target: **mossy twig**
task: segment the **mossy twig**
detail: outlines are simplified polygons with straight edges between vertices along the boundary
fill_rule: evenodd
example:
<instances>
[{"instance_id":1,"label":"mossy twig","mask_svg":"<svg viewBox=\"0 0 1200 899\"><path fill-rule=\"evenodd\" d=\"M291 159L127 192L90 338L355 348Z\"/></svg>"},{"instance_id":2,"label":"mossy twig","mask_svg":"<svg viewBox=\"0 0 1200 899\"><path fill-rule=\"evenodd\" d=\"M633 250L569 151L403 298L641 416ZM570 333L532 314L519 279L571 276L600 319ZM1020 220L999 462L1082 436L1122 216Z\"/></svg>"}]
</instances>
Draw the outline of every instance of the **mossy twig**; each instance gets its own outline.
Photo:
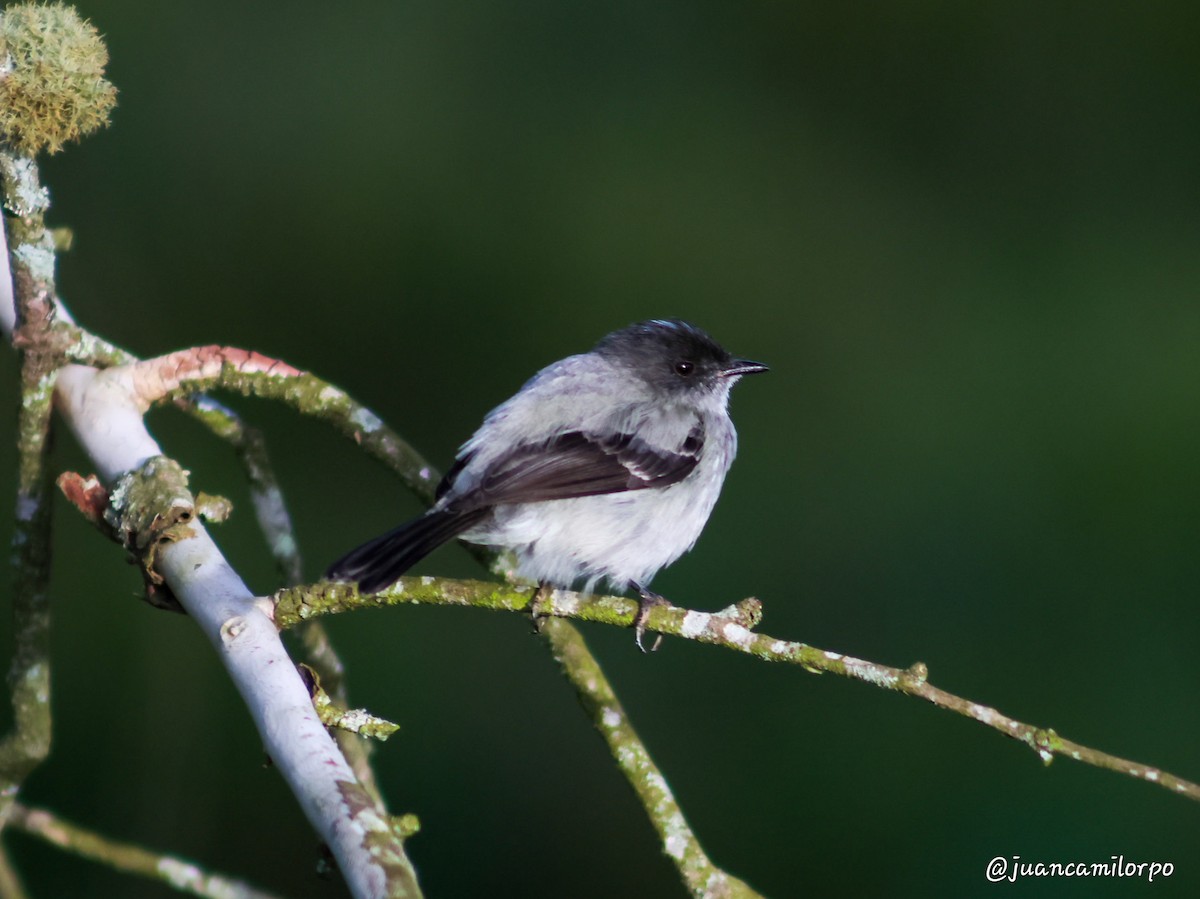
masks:
<instances>
[{"instance_id":1,"label":"mossy twig","mask_svg":"<svg viewBox=\"0 0 1200 899\"><path fill-rule=\"evenodd\" d=\"M1200 802L1200 785L1152 766L1130 761L1061 737L1053 730L1021 722L993 709L929 684L927 667L920 661L903 670L753 631L761 619L761 602L749 597L716 613L702 612L669 605L655 607L650 614L646 629L663 634L720 646L766 661L795 664L809 672L834 674L921 699L985 725L1030 747L1047 765L1057 755L1144 780ZM536 592L532 588L491 582L425 577L403 577L386 590L370 595L361 595L353 585L327 582L282 590L274 595L276 625L284 627L325 614L406 603L465 606L501 611L527 612ZM625 597L592 595L554 589L539 599L538 615L631 627L638 608L636 601Z\"/></svg>"},{"instance_id":2,"label":"mossy twig","mask_svg":"<svg viewBox=\"0 0 1200 899\"><path fill-rule=\"evenodd\" d=\"M661 841L663 850L675 865L690 894L697 899L750 899L761 896L742 881L715 866L704 851L678 805L668 784L637 735L598 662L587 647L577 628L560 617L545 621L542 631L556 660L575 689L584 708L608 746L618 767L634 789Z\"/></svg>"},{"instance_id":3,"label":"mossy twig","mask_svg":"<svg viewBox=\"0 0 1200 899\"><path fill-rule=\"evenodd\" d=\"M394 472L424 503L432 502L437 480L437 473L409 444L384 425L379 417L338 388L316 376L252 351L214 345L191 348L137 363L130 368L133 385L140 402L147 406L216 389L222 389L282 402L302 413L328 423Z\"/></svg>"},{"instance_id":4,"label":"mossy twig","mask_svg":"<svg viewBox=\"0 0 1200 899\"><path fill-rule=\"evenodd\" d=\"M53 329L54 315L53 249L45 250L49 239L42 222L49 198L39 183L36 164L5 149L0 150L0 176L6 209L14 214L4 216L14 302L12 339L21 356L21 396L16 432L19 459L13 551L14 569L13 610L16 645L8 677L14 718L13 729L0 743L0 827L4 823L25 778L49 753L51 736L49 631L50 627L49 586L52 473L47 459L50 450L52 401L55 378L63 357Z\"/></svg>"},{"instance_id":5,"label":"mossy twig","mask_svg":"<svg viewBox=\"0 0 1200 899\"><path fill-rule=\"evenodd\" d=\"M48 811L18 805L13 809L12 822L14 827L32 836L87 859L109 866L115 870L161 882L180 892L207 899L278 899L275 895L255 888L239 880L205 871L201 867L172 855L153 852L137 845L114 840L64 820Z\"/></svg>"}]
</instances>

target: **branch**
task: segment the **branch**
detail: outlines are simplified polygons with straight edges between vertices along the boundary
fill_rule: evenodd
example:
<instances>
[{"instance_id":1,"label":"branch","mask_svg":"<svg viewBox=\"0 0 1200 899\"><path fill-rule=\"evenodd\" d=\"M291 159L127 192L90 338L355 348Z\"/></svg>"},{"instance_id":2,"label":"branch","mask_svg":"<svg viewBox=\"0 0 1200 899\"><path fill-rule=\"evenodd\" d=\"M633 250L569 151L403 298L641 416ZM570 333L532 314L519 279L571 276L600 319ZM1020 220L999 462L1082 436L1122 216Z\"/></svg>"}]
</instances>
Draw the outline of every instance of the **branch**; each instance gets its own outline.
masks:
<instances>
[{"instance_id":1,"label":"branch","mask_svg":"<svg viewBox=\"0 0 1200 899\"><path fill-rule=\"evenodd\" d=\"M283 566L299 572L299 558L291 535L289 518L266 459L265 449L257 433L244 426L232 412L205 398L200 398L189 410L216 431L231 439L244 455L254 457L247 465L259 499L255 506L268 538ZM376 843L376 849L367 851L376 857L387 856L402 860L401 864L386 863L394 870L389 875L396 895L416 894L415 878L399 844L400 833L391 831L391 822L384 819L378 791L368 761L366 744L353 734L339 732L337 738L358 779L340 785L341 791L352 791L344 796L347 808L366 823L365 829L375 834L365 841ZM86 482L76 477L63 480L65 493L91 517L96 518L96 495L107 501L107 494L94 480ZM314 629L305 644L318 647L314 660L323 672L332 672L331 680L339 682L342 667L324 635ZM98 391L106 397L118 396L125 391L125 405L136 408L126 379L133 366L107 371ZM153 442L146 433L147 446L133 448L129 460L149 451ZM175 505L191 509L190 495L176 498ZM271 752L277 767L284 768L284 755ZM355 797L350 793L361 785L367 796ZM195 536L189 512L186 536ZM412 824L404 818L401 830L412 831ZM151 513L156 518L160 518L157 504L152 504ZM354 888L354 880L347 871L347 879ZM326 814L336 814L336 809L329 807ZM70 418L70 403L64 409ZM75 367L73 371L92 371Z\"/></svg>"},{"instance_id":2,"label":"branch","mask_svg":"<svg viewBox=\"0 0 1200 899\"><path fill-rule=\"evenodd\" d=\"M431 486L437 482L436 472L373 414L337 388L277 360L234 348L211 346L181 351L129 367L139 400L145 407L168 399L183 397L198 389L226 388L257 396L284 400L300 411L330 421L390 466L426 504L432 500ZM631 728L621 730L622 754L636 747L637 764L618 764L646 805L648 814L663 835L665 850L676 862L686 885L696 896L755 896L745 885L716 868L704 854L670 794L669 788ZM606 708L611 709L617 702L598 665L577 635L573 645L555 654L574 684L604 682L607 693ZM478 548L476 554L490 561L490 554ZM564 628L557 629L562 641L569 638Z\"/></svg>"},{"instance_id":3,"label":"branch","mask_svg":"<svg viewBox=\"0 0 1200 899\"><path fill-rule=\"evenodd\" d=\"M327 745L330 738L320 725L301 682L272 627L196 521L188 527L192 553L217 573L209 583L197 577L191 590L171 582L189 580L188 564L203 565L201 561L167 563L184 555L167 550L159 557L166 582L222 652L228 667L258 652L258 662L276 675L264 680L249 669L239 681L274 761L289 782L311 821L330 845L356 895L420 895L400 840L408 822L397 828L383 815L372 775L357 783L335 748L329 753L304 730L316 728ZM68 421L109 481L160 453L141 421L148 386L162 366L135 363L130 355L76 328L51 290L41 289L44 342L61 351L62 358L88 359L114 367L104 372L72 365L70 396L59 395ZM49 751L47 617L43 613L21 616L21 590L17 593L19 645L15 660L17 729L0 748L0 765L13 758L12 787ZM39 222L47 198L31 161L0 155L10 192L29 207L8 201L22 227L13 243L16 283L47 284L53 269L53 249L44 228L32 227L25 219L36 213ZM307 382L301 386L322 392L325 414L384 458L419 483L420 460L389 432L370 436L375 418L354 405L340 406L336 389ZM7 275L9 252L0 252L0 329L13 334L17 323ZM213 429L237 427L217 404L205 404L181 389L190 411ZM308 642L334 684L342 672L327 640L316 632ZM55 364L40 387L40 402L24 402L22 415L38 415L48 423ZM49 506L22 492L18 504L18 540L22 540L21 515L39 523ZM342 736L358 771L371 774L358 737ZM288 764L293 752L271 746L288 742L309 747L308 765L322 776L311 776L302 760ZM23 540L23 552L35 555L48 547L48 521L38 527L44 538ZM39 588L32 580L32 602L45 605L45 564L28 569L43 572ZM188 369L186 352L173 355L182 374L212 373L201 364ZM234 605L219 610L210 608L214 595L237 599ZM24 260L40 266L39 277L22 279ZM269 683L287 680L291 672L291 688L272 693ZM259 357L244 352L238 358L248 370ZM98 423L113 430L97 435L91 432ZM242 606L246 614L217 621ZM290 367L276 366L282 372L300 374ZM298 403L302 392L289 394ZM10 802L16 789L4 793ZM280 726L290 719L292 730ZM189 506L190 495L179 500Z\"/></svg>"},{"instance_id":4,"label":"branch","mask_svg":"<svg viewBox=\"0 0 1200 899\"><path fill-rule=\"evenodd\" d=\"M230 443L243 467L250 489L255 516L285 584L293 585L302 582L303 566L290 515L267 451L265 438L261 431L245 423L237 413L208 396L202 394L175 400L177 406L206 426L217 436ZM312 622L301 630L300 635L307 661L311 665L325 692L334 704L345 707L348 703L344 666L321 622ZM359 781L382 809L383 801L370 760L372 744L343 729L337 729L333 735Z\"/></svg>"},{"instance_id":5,"label":"branch","mask_svg":"<svg viewBox=\"0 0 1200 899\"><path fill-rule=\"evenodd\" d=\"M133 365L101 371L73 364L60 370L57 396L65 419L111 489L110 523L135 546L154 549L153 568L216 648L254 718L268 753L298 799L310 822L331 848L355 896L414 896L420 893L398 835L359 783L317 716L308 693L262 603L255 598L221 554L194 513L194 504L179 466L166 459L144 427Z\"/></svg>"},{"instance_id":6,"label":"branch","mask_svg":"<svg viewBox=\"0 0 1200 899\"><path fill-rule=\"evenodd\" d=\"M761 620L761 602L750 597L714 614L672 606L656 606L650 613L646 629L668 635L724 647L767 661L795 664L812 673L830 673L922 699L976 721L1029 746L1047 765L1058 755L1156 784L1175 793L1200 801L1200 785L1162 770L1112 755L1060 737L1054 730L1028 724L929 684L926 665L918 662L903 670L752 631ZM487 582L426 577L403 577L388 589L372 595L360 595L352 584L322 582L310 587L284 589L273 595L275 623L283 629L314 617L357 609L410 603L419 604L468 606L499 611L529 612L535 592L532 588ZM542 615L631 627L639 605L629 598L554 590L539 598L537 612Z\"/></svg>"},{"instance_id":7,"label":"branch","mask_svg":"<svg viewBox=\"0 0 1200 899\"><path fill-rule=\"evenodd\" d=\"M255 516L284 582L290 584L300 583L303 576L302 563L290 515L268 454L265 439L261 431L245 423L237 413L209 397L201 395L179 403L181 408L231 445L241 463L249 484Z\"/></svg>"},{"instance_id":8,"label":"branch","mask_svg":"<svg viewBox=\"0 0 1200 899\"><path fill-rule=\"evenodd\" d=\"M21 355L21 400L16 431L19 463L13 548L14 570L13 612L16 643L9 679L14 718L13 729L0 744L0 828L4 823L26 776L49 754L51 735L49 630L49 581L51 521L49 450L53 391L61 354L54 332L53 250L42 220L49 198L40 187L34 162L0 149L0 171L6 208L16 214L5 218L4 236L11 232L13 248L11 270L7 248L0 245L0 324L11 336Z\"/></svg>"},{"instance_id":9,"label":"branch","mask_svg":"<svg viewBox=\"0 0 1200 899\"><path fill-rule=\"evenodd\" d=\"M342 390L311 374L253 351L213 345L186 349L126 366L120 376L126 379L143 409L167 400L183 398L215 388L228 389L242 394L281 401L302 413L327 422L401 477L402 481L426 503L432 503L438 479L435 471L411 446L385 425L374 413L351 398Z\"/></svg>"},{"instance_id":10,"label":"branch","mask_svg":"<svg viewBox=\"0 0 1200 899\"><path fill-rule=\"evenodd\" d=\"M814 672L826 671L917 697L976 720L1028 745L1047 763L1057 754L1142 779L1200 801L1200 786L1157 768L1126 760L1059 737L1054 731L1027 724L928 684L926 668L921 662L903 670L752 632L761 617L761 603L749 598L719 613L706 613L673 607L655 608L647 625L658 632L720 645L770 661L788 661ZM141 374L144 403L188 395L191 391L221 387L260 396L282 399L301 411L329 420L391 467L426 502L437 475L405 443L381 425L378 418L337 389L314 377L256 354L228 348L204 347L161 357ZM315 616L357 607L400 602L471 605L496 609L527 611L534 596L529 588L429 578L405 578L377 596L361 597L350 587L325 587L307 591L281 591L275 595L277 623L282 628ZM636 603L625 598L585 596L557 590L547 599L544 614L629 626L637 609Z\"/></svg>"},{"instance_id":11,"label":"branch","mask_svg":"<svg viewBox=\"0 0 1200 899\"><path fill-rule=\"evenodd\" d=\"M717 868L705 853L683 815L665 779L637 735L595 657L591 654L578 630L567 621L558 618L546 621L542 629L553 655L576 690L582 704L606 742L620 770L633 787L662 843L664 852L676 866L687 889L695 899L751 899L761 896L742 881Z\"/></svg>"},{"instance_id":12,"label":"branch","mask_svg":"<svg viewBox=\"0 0 1200 899\"><path fill-rule=\"evenodd\" d=\"M85 858L107 865L115 870L162 882L178 891L207 899L278 899L274 894L264 892L238 880L206 872L192 863L171 855L152 852L136 845L113 840L68 822L47 811L16 805L13 811L11 824L21 831Z\"/></svg>"},{"instance_id":13,"label":"branch","mask_svg":"<svg viewBox=\"0 0 1200 899\"><path fill-rule=\"evenodd\" d=\"M28 895L12 863L5 846L0 843L0 898L5 899L28 899Z\"/></svg>"},{"instance_id":14,"label":"branch","mask_svg":"<svg viewBox=\"0 0 1200 899\"><path fill-rule=\"evenodd\" d=\"M432 486L437 483L437 472L374 415L336 387L282 362L255 353L229 347L211 346L188 349L127 367L139 403L145 408L165 400L186 397L196 390L233 389L244 394L283 400L301 412L329 421L384 462L427 504L432 501ZM754 895L745 885L713 866L692 836L663 779L630 728L624 735L628 746L638 746L638 766L619 765L639 795L653 804L646 807L653 821L664 831L665 850L676 860L685 883L696 896ZM577 683L604 676L579 637L577 650L555 654L570 677ZM476 556L486 563L496 562L485 548L472 547ZM642 776L646 770L653 770L657 783L652 792ZM708 881L708 893L698 885Z\"/></svg>"},{"instance_id":15,"label":"branch","mask_svg":"<svg viewBox=\"0 0 1200 899\"><path fill-rule=\"evenodd\" d=\"M306 666L302 666L302 672L305 676L315 709L324 724L329 727L381 741L385 741L400 729L399 725L376 716L364 709L348 709L338 704L325 690L317 673Z\"/></svg>"}]
</instances>

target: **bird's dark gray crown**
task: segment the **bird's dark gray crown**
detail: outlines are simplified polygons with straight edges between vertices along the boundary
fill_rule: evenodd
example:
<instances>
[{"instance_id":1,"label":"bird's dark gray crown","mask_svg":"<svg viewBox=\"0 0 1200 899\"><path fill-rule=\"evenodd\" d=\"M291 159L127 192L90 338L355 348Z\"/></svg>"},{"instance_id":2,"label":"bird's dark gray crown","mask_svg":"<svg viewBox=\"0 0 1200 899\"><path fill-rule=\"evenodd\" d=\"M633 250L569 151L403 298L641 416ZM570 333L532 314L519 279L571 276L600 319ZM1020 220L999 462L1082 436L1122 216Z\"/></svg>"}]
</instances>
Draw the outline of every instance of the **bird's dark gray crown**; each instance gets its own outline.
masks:
<instances>
[{"instance_id":1,"label":"bird's dark gray crown","mask_svg":"<svg viewBox=\"0 0 1200 899\"><path fill-rule=\"evenodd\" d=\"M625 363L648 380L668 388L682 389L712 382L732 361L731 355L703 330L685 321L677 319L657 319L637 323L609 334L597 344L594 351Z\"/></svg>"}]
</instances>

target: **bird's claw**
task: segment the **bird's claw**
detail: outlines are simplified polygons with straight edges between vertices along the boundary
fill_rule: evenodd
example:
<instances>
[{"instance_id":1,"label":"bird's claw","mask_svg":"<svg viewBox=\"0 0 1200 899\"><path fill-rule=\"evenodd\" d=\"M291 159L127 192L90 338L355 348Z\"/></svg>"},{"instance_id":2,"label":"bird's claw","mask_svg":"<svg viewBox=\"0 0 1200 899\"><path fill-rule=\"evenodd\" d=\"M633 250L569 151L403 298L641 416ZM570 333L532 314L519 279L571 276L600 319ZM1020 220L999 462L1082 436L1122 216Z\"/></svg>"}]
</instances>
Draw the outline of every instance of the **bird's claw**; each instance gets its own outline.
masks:
<instances>
[{"instance_id":1,"label":"bird's claw","mask_svg":"<svg viewBox=\"0 0 1200 899\"><path fill-rule=\"evenodd\" d=\"M545 609L545 605L549 599L554 589L552 585L545 583L541 583L536 591L528 607L534 634L541 635L546 620L550 615Z\"/></svg>"},{"instance_id":2,"label":"bird's claw","mask_svg":"<svg viewBox=\"0 0 1200 899\"><path fill-rule=\"evenodd\" d=\"M647 620L652 609L661 606L669 606L670 604L665 598L658 594L643 588L639 588L639 608L634 620L635 638L635 645L644 653L657 651L662 641L663 633L658 633L651 648L647 651L643 641Z\"/></svg>"}]
</instances>

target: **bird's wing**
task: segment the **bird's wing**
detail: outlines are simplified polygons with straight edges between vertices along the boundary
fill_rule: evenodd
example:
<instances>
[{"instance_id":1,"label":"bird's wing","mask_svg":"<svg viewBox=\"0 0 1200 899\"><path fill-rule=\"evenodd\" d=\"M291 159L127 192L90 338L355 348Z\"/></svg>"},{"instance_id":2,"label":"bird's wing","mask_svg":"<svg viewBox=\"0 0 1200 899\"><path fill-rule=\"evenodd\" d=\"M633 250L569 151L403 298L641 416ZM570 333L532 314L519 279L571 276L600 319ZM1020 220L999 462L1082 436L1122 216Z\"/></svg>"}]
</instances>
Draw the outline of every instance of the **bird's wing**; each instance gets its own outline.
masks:
<instances>
[{"instance_id":1,"label":"bird's wing","mask_svg":"<svg viewBox=\"0 0 1200 899\"><path fill-rule=\"evenodd\" d=\"M562 433L545 442L519 445L490 464L473 487L461 498L450 496L447 508L463 511L484 506L562 499L669 486L684 479L697 466L705 437L703 423L698 419L679 446L666 450L649 445L635 434L624 432L602 437L577 430ZM446 476L439 490L439 496L451 493L456 476L472 462L473 452L460 457Z\"/></svg>"}]
</instances>

